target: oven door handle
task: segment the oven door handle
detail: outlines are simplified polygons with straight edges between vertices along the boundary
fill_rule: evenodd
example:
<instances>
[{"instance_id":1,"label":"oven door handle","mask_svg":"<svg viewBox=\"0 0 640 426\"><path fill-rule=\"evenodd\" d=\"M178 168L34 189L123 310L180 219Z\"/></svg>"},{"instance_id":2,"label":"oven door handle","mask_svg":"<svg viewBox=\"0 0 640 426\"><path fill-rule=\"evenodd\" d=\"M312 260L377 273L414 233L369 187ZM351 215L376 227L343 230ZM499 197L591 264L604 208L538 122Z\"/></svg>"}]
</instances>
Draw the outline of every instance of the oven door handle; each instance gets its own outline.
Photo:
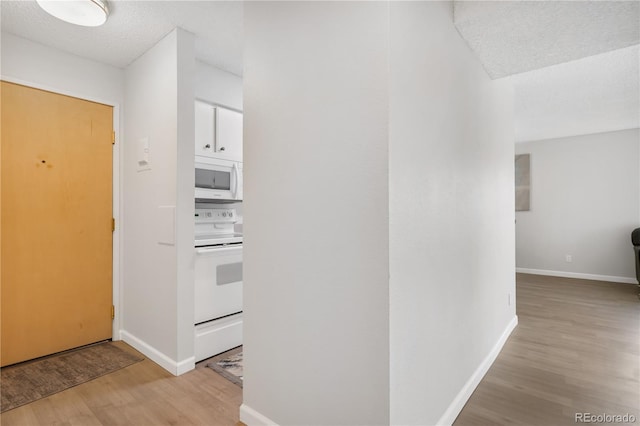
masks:
<instances>
[{"instance_id":1,"label":"oven door handle","mask_svg":"<svg viewBox=\"0 0 640 426\"><path fill-rule=\"evenodd\" d=\"M233 246L229 247L214 247L196 248L196 254L200 255L216 253L225 253L236 250L241 250L243 246Z\"/></svg>"}]
</instances>

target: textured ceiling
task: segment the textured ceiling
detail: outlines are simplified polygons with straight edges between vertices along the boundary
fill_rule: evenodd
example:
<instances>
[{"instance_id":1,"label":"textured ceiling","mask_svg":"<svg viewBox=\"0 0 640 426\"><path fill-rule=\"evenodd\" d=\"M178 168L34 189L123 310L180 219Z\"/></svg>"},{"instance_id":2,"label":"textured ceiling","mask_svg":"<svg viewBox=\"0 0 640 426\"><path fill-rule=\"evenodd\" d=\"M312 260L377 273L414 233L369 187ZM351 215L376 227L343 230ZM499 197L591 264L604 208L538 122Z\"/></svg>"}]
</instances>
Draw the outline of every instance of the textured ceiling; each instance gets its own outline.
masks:
<instances>
[{"instance_id":1,"label":"textured ceiling","mask_svg":"<svg viewBox=\"0 0 640 426\"><path fill-rule=\"evenodd\" d=\"M106 25L95 28L88 28L68 24L48 15L32 0L13 1L2 0L0 4L2 30L68 52L121 68L125 67L155 44L164 36L176 27L180 27L196 35L196 56L205 62L238 75L242 74L243 5L238 1L130 1L112 0L108 2L111 13Z\"/></svg>"},{"instance_id":2,"label":"textured ceiling","mask_svg":"<svg viewBox=\"0 0 640 426\"><path fill-rule=\"evenodd\" d=\"M640 39L640 1L454 1L454 24L492 78L510 77L514 84L515 118L515 141L536 140L640 127L640 76L638 50Z\"/></svg>"},{"instance_id":3,"label":"textured ceiling","mask_svg":"<svg viewBox=\"0 0 640 426\"><path fill-rule=\"evenodd\" d=\"M640 2L636 1L454 1L454 22L459 32L476 54L492 78L503 77L634 45L640 43Z\"/></svg>"},{"instance_id":4,"label":"textured ceiling","mask_svg":"<svg viewBox=\"0 0 640 426\"><path fill-rule=\"evenodd\" d=\"M554 138L567 136L602 132L640 127L640 49L638 45L509 77L513 81L515 97L515 122L516 142Z\"/></svg>"}]
</instances>

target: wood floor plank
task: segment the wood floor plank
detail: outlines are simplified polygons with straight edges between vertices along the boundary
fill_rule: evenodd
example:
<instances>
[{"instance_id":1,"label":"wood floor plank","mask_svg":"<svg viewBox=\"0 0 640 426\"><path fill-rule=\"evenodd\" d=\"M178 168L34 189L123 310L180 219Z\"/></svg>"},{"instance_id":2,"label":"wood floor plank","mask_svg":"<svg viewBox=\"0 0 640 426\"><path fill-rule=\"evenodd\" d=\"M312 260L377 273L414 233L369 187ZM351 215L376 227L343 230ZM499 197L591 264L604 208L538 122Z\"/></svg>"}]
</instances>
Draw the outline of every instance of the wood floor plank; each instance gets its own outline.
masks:
<instances>
[{"instance_id":1,"label":"wood floor plank","mask_svg":"<svg viewBox=\"0 0 640 426\"><path fill-rule=\"evenodd\" d=\"M576 279L517 274L517 312L519 323L496 360L479 385L456 420L455 425L575 425L575 413L622 415L629 413L640 423L640 301L638 297L638 286L633 285Z\"/></svg>"},{"instance_id":2,"label":"wood floor plank","mask_svg":"<svg viewBox=\"0 0 640 426\"><path fill-rule=\"evenodd\" d=\"M633 414L640 424L640 303L637 286L622 284L517 274L517 311L519 323L500 354L456 420L456 426L489 425L575 425L575 414L581 412L597 414ZM239 424L239 407L242 402L242 389L199 363L194 370L178 377L173 376L151 361L146 360L65 391L4 413L0 417L2 426L77 425L192 425L233 426ZM136 353L134 349L122 342L116 342L123 349Z\"/></svg>"},{"instance_id":3,"label":"wood floor plank","mask_svg":"<svg viewBox=\"0 0 640 426\"><path fill-rule=\"evenodd\" d=\"M88 426L93 425L194 425L235 426L239 420L239 407L242 402L242 389L205 366L204 362L196 365L196 369L177 377L172 375L150 360L146 360L51 396L0 414L0 422L3 426L76 425ZM138 353L124 342L116 342L118 346L130 352Z\"/></svg>"}]
</instances>

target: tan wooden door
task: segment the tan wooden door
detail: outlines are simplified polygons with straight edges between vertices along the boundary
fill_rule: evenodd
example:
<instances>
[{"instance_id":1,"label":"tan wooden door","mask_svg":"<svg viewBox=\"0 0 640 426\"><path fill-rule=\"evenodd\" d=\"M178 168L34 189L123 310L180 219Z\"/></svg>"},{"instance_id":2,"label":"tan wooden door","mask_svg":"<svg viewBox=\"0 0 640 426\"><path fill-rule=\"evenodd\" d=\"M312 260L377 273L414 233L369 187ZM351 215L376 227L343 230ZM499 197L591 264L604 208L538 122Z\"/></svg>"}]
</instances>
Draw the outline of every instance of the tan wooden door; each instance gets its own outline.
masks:
<instances>
[{"instance_id":1,"label":"tan wooden door","mask_svg":"<svg viewBox=\"0 0 640 426\"><path fill-rule=\"evenodd\" d=\"M1 82L1 203L0 207L1 217L1 328L0 365L7 365L107 339L112 338L112 107L6 82Z\"/></svg>"}]
</instances>

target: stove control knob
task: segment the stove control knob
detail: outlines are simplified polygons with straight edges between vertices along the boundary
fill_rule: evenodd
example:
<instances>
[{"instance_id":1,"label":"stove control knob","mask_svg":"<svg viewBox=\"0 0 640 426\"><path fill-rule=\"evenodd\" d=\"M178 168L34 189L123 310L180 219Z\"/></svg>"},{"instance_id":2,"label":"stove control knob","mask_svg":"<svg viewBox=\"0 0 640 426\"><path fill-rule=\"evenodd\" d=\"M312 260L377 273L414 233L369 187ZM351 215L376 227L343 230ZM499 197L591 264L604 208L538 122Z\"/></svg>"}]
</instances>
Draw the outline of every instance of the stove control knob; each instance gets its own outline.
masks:
<instances>
[{"instance_id":1,"label":"stove control knob","mask_svg":"<svg viewBox=\"0 0 640 426\"><path fill-rule=\"evenodd\" d=\"M225 213L224 211L222 214L223 217L226 217L227 215L226 211Z\"/></svg>"}]
</instances>

